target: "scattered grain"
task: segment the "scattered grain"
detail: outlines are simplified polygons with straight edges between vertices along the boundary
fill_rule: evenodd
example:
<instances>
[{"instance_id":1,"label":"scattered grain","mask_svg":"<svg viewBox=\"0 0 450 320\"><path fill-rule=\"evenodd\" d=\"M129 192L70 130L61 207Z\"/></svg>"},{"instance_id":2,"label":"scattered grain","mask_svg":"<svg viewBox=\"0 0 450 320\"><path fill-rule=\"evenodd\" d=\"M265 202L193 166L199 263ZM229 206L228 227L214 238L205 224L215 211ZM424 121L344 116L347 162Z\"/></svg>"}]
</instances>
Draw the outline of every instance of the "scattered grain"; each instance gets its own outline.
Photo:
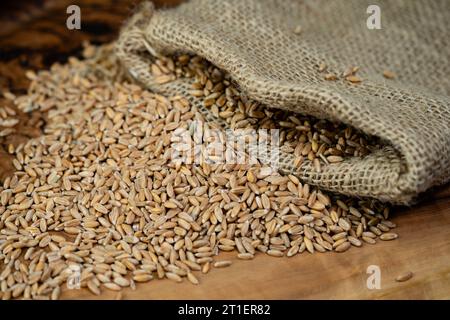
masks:
<instances>
[{"instance_id":1,"label":"scattered grain","mask_svg":"<svg viewBox=\"0 0 450 320\"><path fill-rule=\"evenodd\" d=\"M398 282L404 282L409 280L413 277L413 273L409 271L408 271L406 272L405 272L396 277L396 279L394 279Z\"/></svg>"}]
</instances>

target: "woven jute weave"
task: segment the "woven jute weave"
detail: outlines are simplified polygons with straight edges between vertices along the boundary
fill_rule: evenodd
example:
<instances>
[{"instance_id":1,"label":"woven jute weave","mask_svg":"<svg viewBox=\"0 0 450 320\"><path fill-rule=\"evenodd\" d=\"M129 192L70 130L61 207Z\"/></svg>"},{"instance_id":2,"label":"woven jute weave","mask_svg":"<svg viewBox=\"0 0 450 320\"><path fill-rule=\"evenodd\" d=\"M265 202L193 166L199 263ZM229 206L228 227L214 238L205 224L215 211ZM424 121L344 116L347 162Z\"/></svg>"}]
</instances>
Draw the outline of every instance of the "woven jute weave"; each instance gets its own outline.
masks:
<instances>
[{"instance_id":1,"label":"woven jute weave","mask_svg":"<svg viewBox=\"0 0 450 320\"><path fill-rule=\"evenodd\" d=\"M237 0L194 0L174 8L156 12L150 4L143 5L123 28L117 43L117 54L131 75L145 86L157 92L174 95L186 94L190 87L189 80L177 80L165 85L154 84L149 67L153 56L161 54L168 55L181 52L200 55L229 73L247 96L268 106L348 124L386 142L386 147L363 158L351 158L341 163L325 166L319 174L307 162L299 169L294 167L292 154L283 154L280 158L282 171L295 173L305 181L325 189L353 196L372 197L388 202L410 204L419 193L433 186L445 183L450 179L450 27L450 2L446 0L438 1L414 1L410 0L376 1L381 10L382 29L370 30L366 27L367 7L374 1L354 0L337 1ZM349 66L361 66L358 76L364 80L355 86L346 81L326 81L316 67L322 62L326 62L329 73L340 74ZM191 96L191 102L206 113L206 118L216 122L200 102ZM384 79L382 70L391 70L397 75L395 79ZM300 35L292 31L299 25L303 28Z\"/></svg>"}]
</instances>

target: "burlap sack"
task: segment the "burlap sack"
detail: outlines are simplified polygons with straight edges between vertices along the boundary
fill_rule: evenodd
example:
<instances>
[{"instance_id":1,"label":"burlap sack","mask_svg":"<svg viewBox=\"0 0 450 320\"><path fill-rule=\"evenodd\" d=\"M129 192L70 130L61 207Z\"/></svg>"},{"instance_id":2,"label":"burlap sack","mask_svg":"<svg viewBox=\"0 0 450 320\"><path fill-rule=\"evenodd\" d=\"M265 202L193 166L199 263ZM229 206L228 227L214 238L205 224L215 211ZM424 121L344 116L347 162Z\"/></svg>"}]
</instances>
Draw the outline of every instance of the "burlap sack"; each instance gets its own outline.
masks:
<instances>
[{"instance_id":1,"label":"burlap sack","mask_svg":"<svg viewBox=\"0 0 450 320\"><path fill-rule=\"evenodd\" d=\"M410 0L376 1L381 9L382 30L369 30L366 25L368 6L374 1L352 0L339 1L235 0L194 0L173 9L154 11L151 5L144 5L123 29L117 44L117 54L132 76L151 89L166 94L184 94L190 85L185 81L177 81L168 85L155 85L149 72L151 55L179 52L194 53L204 57L230 74L248 96L269 106L346 123L388 142L389 146L362 159L352 158L341 163L327 166L318 174L307 162L296 173L305 181L329 190L349 195L367 196L395 203L410 203L418 193L432 186L448 182L450 175L450 70L449 66L450 56L450 2L446 0L438 1L414 1ZM361 66L358 74L364 81L358 85L351 85L344 80L326 81L316 67L322 61L327 62L329 72L340 74L349 66ZM282 155L281 169L287 172L294 172L292 155ZM396 79L386 80L381 73L387 69L396 73ZM292 32L299 24L303 28L300 35ZM193 103L206 112L200 103L191 97Z\"/></svg>"}]
</instances>

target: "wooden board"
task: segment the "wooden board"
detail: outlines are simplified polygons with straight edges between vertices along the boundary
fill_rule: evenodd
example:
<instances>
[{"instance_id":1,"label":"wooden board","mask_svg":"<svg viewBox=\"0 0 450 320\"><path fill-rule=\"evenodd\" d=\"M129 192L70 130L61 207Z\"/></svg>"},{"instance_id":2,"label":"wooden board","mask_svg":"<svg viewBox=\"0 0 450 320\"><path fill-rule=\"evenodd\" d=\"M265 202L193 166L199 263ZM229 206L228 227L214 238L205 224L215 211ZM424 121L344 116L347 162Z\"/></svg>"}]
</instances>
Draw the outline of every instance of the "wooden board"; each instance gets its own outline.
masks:
<instances>
[{"instance_id":1,"label":"wooden board","mask_svg":"<svg viewBox=\"0 0 450 320\"><path fill-rule=\"evenodd\" d=\"M212 269L208 275L198 275L201 285L195 286L185 281L179 284L166 280L156 280L138 286L136 291L125 289L122 296L127 299L432 299L450 299L450 186L429 192L423 196L420 204L411 208L399 208L392 220L398 224L399 239L391 242L380 242L375 245L365 244L363 248L354 248L344 253L309 254L305 253L292 258L274 258L259 253L253 261L236 260L235 254L221 254L219 258L233 260L233 265L223 269ZM31 1L8 3L10 20L0 16L0 89L20 93L25 92L28 82L24 76L26 68L37 69L48 67L53 61L63 61L68 55L77 53L83 41L89 39L95 42L111 41L116 35L122 21L137 1L86 0L78 1L85 15L86 28L75 35L63 27L66 1L44 0L46 6L42 8ZM22 121L18 124L17 134L7 138L0 138L0 178L11 171L11 159L5 151L9 143L16 144L39 134L45 120L43 115L34 113L30 116L21 114ZM65 289L62 299L113 299L116 292L106 291L99 297L91 295L86 289L74 290ZM365 272L370 265L379 265L381 273L381 290L369 290L365 284L369 275ZM404 283L394 282L395 277L406 271L414 272L414 278ZM179 0L165 0L158 4L174 4ZM22 18L12 14L15 9ZM0 9L0 15L8 11ZM0 103L5 103L0 97Z\"/></svg>"}]
</instances>

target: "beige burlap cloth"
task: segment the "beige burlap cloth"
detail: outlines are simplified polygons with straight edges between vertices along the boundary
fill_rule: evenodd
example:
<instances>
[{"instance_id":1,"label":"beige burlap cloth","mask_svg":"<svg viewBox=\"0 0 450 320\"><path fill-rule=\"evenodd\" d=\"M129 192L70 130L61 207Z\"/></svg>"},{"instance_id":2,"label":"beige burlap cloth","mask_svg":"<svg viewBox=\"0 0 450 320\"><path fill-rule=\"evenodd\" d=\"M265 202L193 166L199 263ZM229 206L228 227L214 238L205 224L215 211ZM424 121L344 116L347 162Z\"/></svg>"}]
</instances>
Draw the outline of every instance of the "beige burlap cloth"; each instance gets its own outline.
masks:
<instances>
[{"instance_id":1,"label":"beige burlap cloth","mask_svg":"<svg viewBox=\"0 0 450 320\"><path fill-rule=\"evenodd\" d=\"M415 1L411 0L377 1L381 11L381 30L367 29L367 8L374 1L356 0L335 1L239 0L194 0L172 9L154 11L152 5L143 5L124 27L117 42L117 54L131 75L152 90L166 94L185 94L189 87L187 81L180 80L164 85L156 85L153 81L149 69L151 57L157 54L171 54L177 52L195 53L227 71L249 97L269 106L345 123L387 142L388 146L363 158L350 158L342 163L325 166L319 174L307 162L298 169L294 168L292 154L280 156L282 171L295 173L307 182L328 190L355 196L367 196L394 203L411 203L417 194L432 186L448 182L450 175L450 27L450 1ZM350 66L361 66L358 74L364 82L352 86L346 80L326 81L316 68L322 61L327 63L329 72L339 74ZM382 72L387 69L398 75L393 79L385 79ZM300 35L292 31L300 24L303 29ZM192 98L192 102L207 113L201 103ZM212 121L219 121L206 115Z\"/></svg>"}]
</instances>

